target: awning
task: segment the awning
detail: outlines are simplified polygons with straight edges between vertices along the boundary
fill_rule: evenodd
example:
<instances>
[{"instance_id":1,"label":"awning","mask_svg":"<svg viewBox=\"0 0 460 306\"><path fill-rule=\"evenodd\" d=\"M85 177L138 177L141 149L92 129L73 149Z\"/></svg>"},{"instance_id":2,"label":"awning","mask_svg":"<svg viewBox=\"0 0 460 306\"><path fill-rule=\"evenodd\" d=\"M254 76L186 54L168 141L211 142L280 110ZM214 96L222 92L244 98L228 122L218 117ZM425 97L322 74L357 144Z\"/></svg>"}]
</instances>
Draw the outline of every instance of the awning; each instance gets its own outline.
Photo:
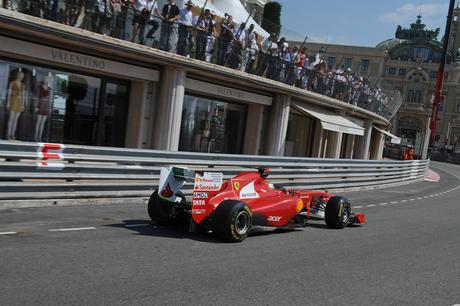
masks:
<instances>
[{"instance_id":1,"label":"awning","mask_svg":"<svg viewBox=\"0 0 460 306\"><path fill-rule=\"evenodd\" d=\"M220 11L211 1L201 0L192 0L192 4L193 3L198 7L201 9L206 4L206 6L205 8L215 12L218 17L224 18L224 16L225 12ZM201 14L201 10L200 10L199 14ZM184 2L185 4L185 1Z\"/></svg>"},{"instance_id":2,"label":"awning","mask_svg":"<svg viewBox=\"0 0 460 306\"><path fill-rule=\"evenodd\" d=\"M294 104L294 108L306 114L314 117L320 120L322 128L326 130L343 133L361 136L365 135L364 134L364 128L354 123L342 116L341 116L330 110L317 107L318 106Z\"/></svg>"},{"instance_id":3,"label":"awning","mask_svg":"<svg viewBox=\"0 0 460 306\"><path fill-rule=\"evenodd\" d=\"M373 126L373 128L385 135L391 138L391 143L394 144L400 144L402 139L394 135L387 131L380 129L375 126Z\"/></svg>"}]
</instances>

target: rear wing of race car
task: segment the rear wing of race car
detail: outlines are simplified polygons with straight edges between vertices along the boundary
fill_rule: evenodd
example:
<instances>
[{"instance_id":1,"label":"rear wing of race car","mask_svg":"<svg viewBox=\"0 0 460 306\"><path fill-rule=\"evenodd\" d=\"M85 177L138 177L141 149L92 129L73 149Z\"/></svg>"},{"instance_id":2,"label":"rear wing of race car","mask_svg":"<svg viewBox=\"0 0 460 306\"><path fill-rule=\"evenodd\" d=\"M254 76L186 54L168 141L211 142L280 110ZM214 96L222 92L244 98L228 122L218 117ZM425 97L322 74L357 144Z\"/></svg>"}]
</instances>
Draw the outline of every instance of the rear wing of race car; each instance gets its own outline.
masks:
<instances>
[{"instance_id":1,"label":"rear wing of race car","mask_svg":"<svg viewBox=\"0 0 460 306\"><path fill-rule=\"evenodd\" d=\"M185 167L172 166L168 167L161 167L160 180L158 191L159 196L163 199L172 202L180 202L182 199L176 196L186 182L194 182L194 191L202 192L203 191L215 191L219 190L222 184L223 173L213 172L198 173Z\"/></svg>"},{"instance_id":2,"label":"rear wing of race car","mask_svg":"<svg viewBox=\"0 0 460 306\"><path fill-rule=\"evenodd\" d=\"M182 200L175 195L181 190L181 189L187 181L193 182L195 177L195 171L191 170L187 168L183 167L171 166L173 167L162 167L160 173L160 180L158 189L158 193L160 197L166 200L173 202L179 202Z\"/></svg>"}]
</instances>

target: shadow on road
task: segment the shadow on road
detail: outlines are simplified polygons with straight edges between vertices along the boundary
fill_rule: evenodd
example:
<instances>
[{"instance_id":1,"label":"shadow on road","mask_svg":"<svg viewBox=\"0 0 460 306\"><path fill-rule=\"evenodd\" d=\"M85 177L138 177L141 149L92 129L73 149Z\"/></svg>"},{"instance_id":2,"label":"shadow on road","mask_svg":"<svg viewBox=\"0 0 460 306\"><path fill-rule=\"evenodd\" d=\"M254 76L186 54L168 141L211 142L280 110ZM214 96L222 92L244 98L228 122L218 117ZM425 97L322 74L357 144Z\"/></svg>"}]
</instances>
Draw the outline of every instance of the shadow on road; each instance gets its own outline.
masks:
<instances>
[{"instance_id":1,"label":"shadow on road","mask_svg":"<svg viewBox=\"0 0 460 306\"><path fill-rule=\"evenodd\" d=\"M189 232L189 228L188 225L182 224L177 224L169 226L160 226L149 220L122 220L123 223L112 224L104 225L107 226L117 228L122 228L133 232L139 235L159 237L179 239L188 239L201 242L218 243L227 243L227 242L212 234L212 232L201 229L193 233ZM280 228L271 228L255 227L248 236L250 237L265 236L270 235L283 234L287 235L294 232L302 232L302 229L298 228L294 229Z\"/></svg>"}]
</instances>

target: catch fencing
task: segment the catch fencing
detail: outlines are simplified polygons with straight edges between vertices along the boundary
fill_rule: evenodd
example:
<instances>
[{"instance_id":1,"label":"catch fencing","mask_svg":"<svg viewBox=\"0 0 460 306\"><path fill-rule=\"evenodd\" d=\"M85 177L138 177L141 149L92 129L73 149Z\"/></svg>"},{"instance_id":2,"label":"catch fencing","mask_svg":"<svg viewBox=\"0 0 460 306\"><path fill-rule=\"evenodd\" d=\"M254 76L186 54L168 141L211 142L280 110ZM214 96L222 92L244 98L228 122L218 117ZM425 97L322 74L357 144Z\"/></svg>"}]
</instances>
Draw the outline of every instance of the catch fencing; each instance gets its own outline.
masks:
<instances>
[{"instance_id":1,"label":"catch fencing","mask_svg":"<svg viewBox=\"0 0 460 306\"><path fill-rule=\"evenodd\" d=\"M271 169L269 180L278 187L327 190L357 188L371 188L413 182L423 179L429 166L429 161L361 160L348 160L259 156L196 153L102 147L5 141L0 141L0 201L62 199L144 197L149 196L158 184L161 167L169 165L180 165L196 170L223 172L225 178L229 178L239 173L257 167L267 167ZM188 183L185 187L185 195L192 193L192 185Z\"/></svg>"}]
</instances>

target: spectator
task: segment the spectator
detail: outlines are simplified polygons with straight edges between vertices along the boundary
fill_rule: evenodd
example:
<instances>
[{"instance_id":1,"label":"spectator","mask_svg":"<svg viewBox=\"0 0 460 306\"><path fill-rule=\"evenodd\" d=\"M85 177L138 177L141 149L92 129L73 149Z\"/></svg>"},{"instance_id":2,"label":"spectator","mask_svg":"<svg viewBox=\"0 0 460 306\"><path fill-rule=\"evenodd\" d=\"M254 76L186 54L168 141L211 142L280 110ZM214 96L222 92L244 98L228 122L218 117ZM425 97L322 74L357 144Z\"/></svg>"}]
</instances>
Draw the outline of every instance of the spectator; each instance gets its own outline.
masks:
<instances>
[{"instance_id":1,"label":"spectator","mask_svg":"<svg viewBox=\"0 0 460 306\"><path fill-rule=\"evenodd\" d=\"M108 19L109 12L108 7L110 0L97 0L96 2L95 13L93 16L93 28L92 26L93 31L98 33L101 34L105 34L107 21Z\"/></svg>"},{"instance_id":2,"label":"spectator","mask_svg":"<svg viewBox=\"0 0 460 306\"><path fill-rule=\"evenodd\" d=\"M242 59L240 67L240 70L243 71L249 72L250 67L251 67L250 63L251 59L251 48L256 43L254 31L254 24L253 25L252 23L248 29L241 32L240 39L242 54Z\"/></svg>"},{"instance_id":3,"label":"spectator","mask_svg":"<svg viewBox=\"0 0 460 306\"><path fill-rule=\"evenodd\" d=\"M150 8L150 12L149 19L147 23L147 24L151 26L151 27L146 36L147 39L154 39L154 36L156 32L160 26L158 20L157 22L156 18L161 18L161 13L158 7L157 2L156 0L153 0L153 4L149 4L152 2L147 2L147 8ZM142 31L140 32L143 32L143 28Z\"/></svg>"},{"instance_id":4,"label":"spectator","mask_svg":"<svg viewBox=\"0 0 460 306\"><path fill-rule=\"evenodd\" d=\"M45 18L52 21L57 21L58 2L58 0L47 0L46 5L46 9ZM6 0L6 2L10 2L10 0Z\"/></svg>"},{"instance_id":5,"label":"spectator","mask_svg":"<svg viewBox=\"0 0 460 306\"><path fill-rule=\"evenodd\" d=\"M110 9L112 15L109 23L110 35L117 38L123 39L124 31L124 22L125 16L124 18L125 6L126 4L121 0L111 0L111 4Z\"/></svg>"},{"instance_id":6,"label":"spectator","mask_svg":"<svg viewBox=\"0 0 460 306\"><path fill-rule=\"evenodd\" d=\"M206 47L205 58L206 62L211 62L214 52L215 42L217 34L216 29L216 23L215 19L216 13L213 11L211 11L210 14L208 26L208 34Z\"/></svg>"},{"instance_id":7,"label":"spectator","mask_svg":"<svg viewBox=\"0 0 460 306\"><path fill-rule=\"evenodd\" d=\"M240 68L241 62L241 57L242 47L240 38L243 33L246 26L246 24L242 23L239 28L235 30L234 34L234 38L231 42L231 43L227 52L227 56L226 65L231 68L236 69Z\"/></svg>"},{"instance_id":8,"label":"spectator","mask_svg":"<svg viewBox=\"0 0 460 306\"><path fill-rule=\"evenodd\" d=\"M196 58L200 60L205 60L205 55L207 43L208 36L209 34L210 10L206 9L200 17L198 18L196 26L197 34L197 35Z\"/></svg>"},{"instance_id":9,"label":"spectator","mask_svg":"<svg viewBox=\"0 0 460 306\"><path fill-rule=\"evenodd\" d=\"M152 12L156 12L159 16L160 14L156 0L135 0L133 7L134 11L134 16L132 22L132 36L131 41L135 43L137 39L139 43L143 44L144 40L144 33L145 27L150 20L152 16ZM158 24L155 20L152 26L158 28Z\"/></svg>"},{"instance_id":10,"label":"spectator","mask_svg":"<svg viewBox=\"0 0 460 306\"><path fill-rule=\"evenodd\" d=\"M276 54L278 47L277 42L278 40L275 33L271 33L269 37L265 39L263 43L262 42L262 47L259 53L258 63L256 73L257 75L262 76L264 75L272 60L273 55Z\"/></svg>"},{"instance_id":11,"label":"spectator","mask_svg":"<svg viewBox=\"0 0 460 306\"><path fill-rule=\"evenodd\" d=\"M11 10L13 9L12 4L12 0L2 0L2 7L6 9Z\"/></svg>"},{"instance_id":12,"label":"spectator","mask_svg":"<svg viewBox=\"0 0 460 306\"><path fill-rule=\"evenodd\" d=\"M222 65L224 65L225 61L225 55L228 49L230 43L233 39L234 38L233 34L234 28L233 17L230 15L225 14L225 18L220 22L221 32L219 42L219 47L217 57L217 64Z\"/></svg>"},{"instance_id":13,"label":"spectator","mask_svg":"<svg viewBox=\"0 0 460 306\"><path fill-rule=\"evenodd\" d=\"M192 28L193 24L192 23L193 17L192 12L193 4L190 0L185 4L185 8L180 11L180 18L178 22L179 24L179 37L178 41L177 54L185 56L190 56L190 48L192 36Z\"/></svg>"},{"instance_id":14,"label":"spectator","mask_svg":"<svg viewBox=\"0 0 460 306\"><path fill-rule=\"evenodd\" d=\"M161 17L162 15L162 21L160 41L160 46L161 50L166 51L171 51L171 52L175 51L177 46L178 32L178 24L175 22L178 21L180 17L180 11L174 0L168 0L168 3L163 7Z\"/></svg>"}]
</instances>

